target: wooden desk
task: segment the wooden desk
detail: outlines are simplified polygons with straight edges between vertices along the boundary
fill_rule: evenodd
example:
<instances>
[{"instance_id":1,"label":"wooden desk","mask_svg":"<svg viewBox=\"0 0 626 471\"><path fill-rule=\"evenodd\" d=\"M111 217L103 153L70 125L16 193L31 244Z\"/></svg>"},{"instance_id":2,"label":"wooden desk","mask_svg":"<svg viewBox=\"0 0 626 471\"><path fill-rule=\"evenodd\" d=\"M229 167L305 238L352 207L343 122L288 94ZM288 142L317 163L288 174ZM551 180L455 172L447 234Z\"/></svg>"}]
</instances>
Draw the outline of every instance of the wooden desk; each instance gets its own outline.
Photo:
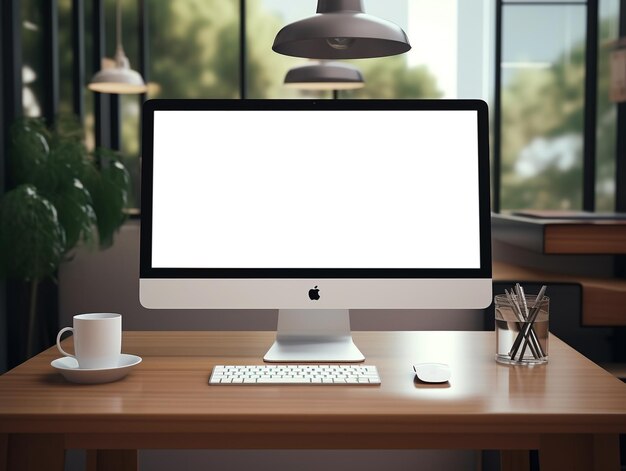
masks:
<instances>
[{"instance_id":1,"label":"wooden desk","mask_svg":"<svg viewBox=\"0 0 626 471\"><path fill-rule=\"evenodd\" d=\"M377 332L355 333L355 341L367 357L367 362L379 366L382 386L257 386L223 387L206 385L210 371L214 364L258 364L274 338L271 332L124 332L123 351L143 356L144 361L122 382L100 385L75 385L67 383L48 364L59 354L52 348L0 377L0 470L8 462L8 470L62 469L63 447L108 450L90 454L92 469L134 469L137 458L134 449L146 448L259 449L502 449L505 469L522 469L528 463L524 450L539 448L542 470L618 470L618 433L626 431L626 386L556 338L551 336L549 365L531 368L501 366L494 361L495 340L493 332ZM411 364L426 361L442 361L451 364L453 376L449 385L415 384Z\"/></svg>"}]
</instances>

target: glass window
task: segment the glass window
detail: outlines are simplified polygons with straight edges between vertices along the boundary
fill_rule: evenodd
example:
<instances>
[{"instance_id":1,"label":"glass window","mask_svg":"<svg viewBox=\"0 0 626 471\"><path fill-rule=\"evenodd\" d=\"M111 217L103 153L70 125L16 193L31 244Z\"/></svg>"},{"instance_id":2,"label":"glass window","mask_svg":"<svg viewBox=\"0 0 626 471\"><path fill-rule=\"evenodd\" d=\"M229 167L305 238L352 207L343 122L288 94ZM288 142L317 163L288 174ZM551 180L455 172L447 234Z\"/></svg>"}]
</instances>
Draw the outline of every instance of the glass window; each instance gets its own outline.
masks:
<instances>
[{"instance_id":1,"label":"glass window","mask_svg":"<svg viewBox=\"0 0 626 471\"><path fill-rule=\"evenodd\" d=\"M617 133L616 105L609 101L609 57L612 49L606 45L619 38L619 0L604 0L599 3L599 36L598 71L597 122L596 161L596 211L613 211L615 207L615 165Z\"/></svg>"},{"instance_id":2,"label":"glass window","mask_svg":"<svg viewBox=\"0 0 626 471\"><path fill-rule=\"evenodd\" d=\"M129 203L129 207L140 207L140 154L140 98L136 95L120 95L121 144L122 146L121 151L125 165L129 171L131 177L132 193Z\"/></svg>"},{"instance_id":3,"label":"glass window","mask_svg":"<svg viewBox=\"0 0 626 471\"><path fill-rule=\"evenodd\" d=\"M535 208L540 209L580 209L582 205L582 167L584 103L585 53L585 5L517 5L503 7L502 70L502 146L501 209Z\"/></svg>"},{"instance_id":4,"label":"glass window","mask_svg":"<svg viewBox=\"0 0 626 471\"><path fill-rule=\"evenodd\" d=\"M363 0L365 12L398 24L408 35L413 48L408 53L391 57L345 61L361 70L365 80L364 88L339 93L340 98L444 98L466 97L487 99L489 93L491 28L493 0L389 0L385 1ZM282 85L285 75L290 68L305 64L307 60L271 53L271 46L277 32L286 24L314 15L317 2L313 0L287 2L280 0L248 0L248 91L250 98L292 98L331 97L330 92L313 92L295 91Z\"/></svg>"},{"instance_id":5,"label":"glass window","mask_svg":"<svg viewBox=\"0 0 626 471\"><path fill-rule=\"evenodd\" d=\"M295 21L315 15L317 1L313 0L286 1L282 0L247 0L246 5L247 63L247 98L332 98L332 93L328 91L307 91L284 86L284 77L291 68L305 65L310 61L306 59L282 55L272 51L272 45L277 32L286 25Z\"/></svg>"},{"instance_id":6,"label":"glass window","mask_svg":"<svg viewBox=\"0 0 626 471\"><path fill-rule=\"evenodd\" d=\"M73 98L72 94L73 82L73 53L72 42L73 38L72 23L72 0L58 0L58 16L59 20L58 29L58 36L59 70L60 78L59 82L60 90L59 114L68 115L73 113Z\"/></svg>"},{"instance_id":7,"label":"glass window","mask_svg":"<svg viewBox=\"0 0 626 471\"><path fill-rule=\"evenodd\" d=\"M149 51L150 98L239 98L239 2L235 0L148 0Z\"/></svg>"},{"instance_id":8,"label":"glass window","mask_svg":"<svg viewBox=\"0 0 626 471\"><path fill-rule=\"evenodd\" d=\"M140 202L139 196L140 192L140 172L139 155L140 139L139 118L140 112L139 95L135 94L119 95L120 119L120 130L121 152L124 163L131 175L132 192L128 207L137 207ZM122 43L132 69L138 71L139 65L138 2L122 2ZM105 7L106 29L106 56L112 58L116 50L116 0L106 0Z\"/></svg>"},{"instance_id":9,"label":"glass window","mask_svg":"<svg viewBox=\"0 0 626 471\"><path fill-rule=\"evenodd\" d=\"M85 19L84 17L85 33L85 76L86 84L83 90L85 101L85 118L84 122L85 136L85 141L87 149L91 151L95 148L95 102L94 93L88 90L86 86L96 72L94 69L94 47L93 26L93 2L87 0L84 4Z\"/></svg>"},{"instance_id":10,"label":"glass window","mask_svg":"<svg viewBox=\"0 0 626 471\"><path fill-rule=\"evenodd\" d=\"M406 32L412 47L407 53L388 57L348 61L362 70L366 85L361 89L343 92L339 96L347 98L426 98L455 97L457 93L456 83L457 61L457 0L439 0L435 2L428 0L392 0L385 2L364 0L365 12L397 24Z\"/></svg>"},{"instance_id":11,"label":"glass window","mask_svg":"<svg viewBox=\"0 0 626 471\"><path fill-rule=\"evenodd\" d=\"M40 2L36 0L23 0L21 3L21 10L22 52L23 56L22 69L22 76L23 86L22 90L23 110L24 115L30 117L38 117L42 115L43 90L43 38L42 40L43 31L42 14Z\"/></svg>"},{"instance_id":12,"label":"glass window","mask_svg":"<svg viewBox=\"0 0 626 471\"><path fill-rule=\"evenodd\" d=\"M523 0L524 3L539 4L551 3L560 4L583 3L587 0L549 0L549 2L546 2L546 0ZM519 3L520 0L503 0L503 4L511 3L516 4L514 3Z\"/></svg>"}]
</instances>

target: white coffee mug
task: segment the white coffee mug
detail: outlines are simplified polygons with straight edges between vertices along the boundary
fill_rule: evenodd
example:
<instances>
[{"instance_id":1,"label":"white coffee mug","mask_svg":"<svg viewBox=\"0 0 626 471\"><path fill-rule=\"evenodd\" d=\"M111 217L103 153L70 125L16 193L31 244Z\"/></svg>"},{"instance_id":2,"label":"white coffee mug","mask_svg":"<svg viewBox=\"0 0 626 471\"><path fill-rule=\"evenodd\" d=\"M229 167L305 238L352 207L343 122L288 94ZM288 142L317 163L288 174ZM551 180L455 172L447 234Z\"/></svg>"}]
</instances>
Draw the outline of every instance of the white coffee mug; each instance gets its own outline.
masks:
<instances>
[{"instance_id":1,"label":"white coffee mug","mask_svg":"<svg viewBox=\"0 0 626 471\"><path fill-rule=\"evenodd\" d=\"M88 369L109 368L118 366L121 352L121 315L114 313L87 313L73 316L73 327L66 327L60 330L57 336L57 348L63 355L75 358L78 362L80 368ZM64 351L60 343L62 334L67 331L73 331L75 355L73 355Z\"/></svg>"}]
</instances>

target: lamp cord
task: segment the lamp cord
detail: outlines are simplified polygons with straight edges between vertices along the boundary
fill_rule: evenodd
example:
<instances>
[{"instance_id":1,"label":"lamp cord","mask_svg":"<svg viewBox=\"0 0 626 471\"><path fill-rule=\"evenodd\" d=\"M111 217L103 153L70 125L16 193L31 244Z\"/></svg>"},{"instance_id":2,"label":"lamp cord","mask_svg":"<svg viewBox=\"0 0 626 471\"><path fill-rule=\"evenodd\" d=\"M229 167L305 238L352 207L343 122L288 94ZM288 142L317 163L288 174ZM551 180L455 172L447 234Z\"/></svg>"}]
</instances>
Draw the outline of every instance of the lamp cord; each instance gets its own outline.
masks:
<instances>
[{"instance_id":1,"label":"lamp cord","mask_svg":"<svg viewBox=\"0 0 626 471\"><path fill-rule=\"evenodd\" d=\"M116 51L123 51L122 40L122 34L121 27L122 29L121 14L121 0L117 0L116 5Z\"/></svg>"}]
</instances>

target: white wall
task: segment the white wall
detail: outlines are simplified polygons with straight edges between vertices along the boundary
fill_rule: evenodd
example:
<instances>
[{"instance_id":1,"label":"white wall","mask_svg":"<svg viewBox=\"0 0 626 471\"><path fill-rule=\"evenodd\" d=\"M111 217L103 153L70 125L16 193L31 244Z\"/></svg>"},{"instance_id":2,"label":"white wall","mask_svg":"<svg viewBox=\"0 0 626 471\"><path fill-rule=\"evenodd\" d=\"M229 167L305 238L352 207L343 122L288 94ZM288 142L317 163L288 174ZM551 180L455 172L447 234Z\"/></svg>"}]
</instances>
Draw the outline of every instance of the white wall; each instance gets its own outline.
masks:
<instances>
[{"instance_id":1,"label":"white wall","mask_svg":"<svg viewBox=\"0 0 626 471\"><path fill-rule=\"evenodd\" d=\"M71 261L63 264L59 273L60 326L71 325L72 315L87 312L120 312L123 316L123 329L128 330L276 330L277 311L222 311L218 310L186 311L146 310L139 303L139 222L131 221L122 227L112 248L99 252L78 251ZM140 456L140 470L159 471L173 469L180 471L204 470L209 466L214 469L242 470L247 469L268 470L297 469L301 471L324 469L328 471L342 470L349 466L356 467L366 471L384 468L388 471L414 470L475 470L476 454L472 451L435 452L431 451L279 451L275 452L253 451L200 451L141 451ZM352 330L481 330L483 323L482 311L392 311L360 310L351 313ZM80 453L69 453L67 470L80 469L83 464Z\"/></svg>"}]
</instances>

